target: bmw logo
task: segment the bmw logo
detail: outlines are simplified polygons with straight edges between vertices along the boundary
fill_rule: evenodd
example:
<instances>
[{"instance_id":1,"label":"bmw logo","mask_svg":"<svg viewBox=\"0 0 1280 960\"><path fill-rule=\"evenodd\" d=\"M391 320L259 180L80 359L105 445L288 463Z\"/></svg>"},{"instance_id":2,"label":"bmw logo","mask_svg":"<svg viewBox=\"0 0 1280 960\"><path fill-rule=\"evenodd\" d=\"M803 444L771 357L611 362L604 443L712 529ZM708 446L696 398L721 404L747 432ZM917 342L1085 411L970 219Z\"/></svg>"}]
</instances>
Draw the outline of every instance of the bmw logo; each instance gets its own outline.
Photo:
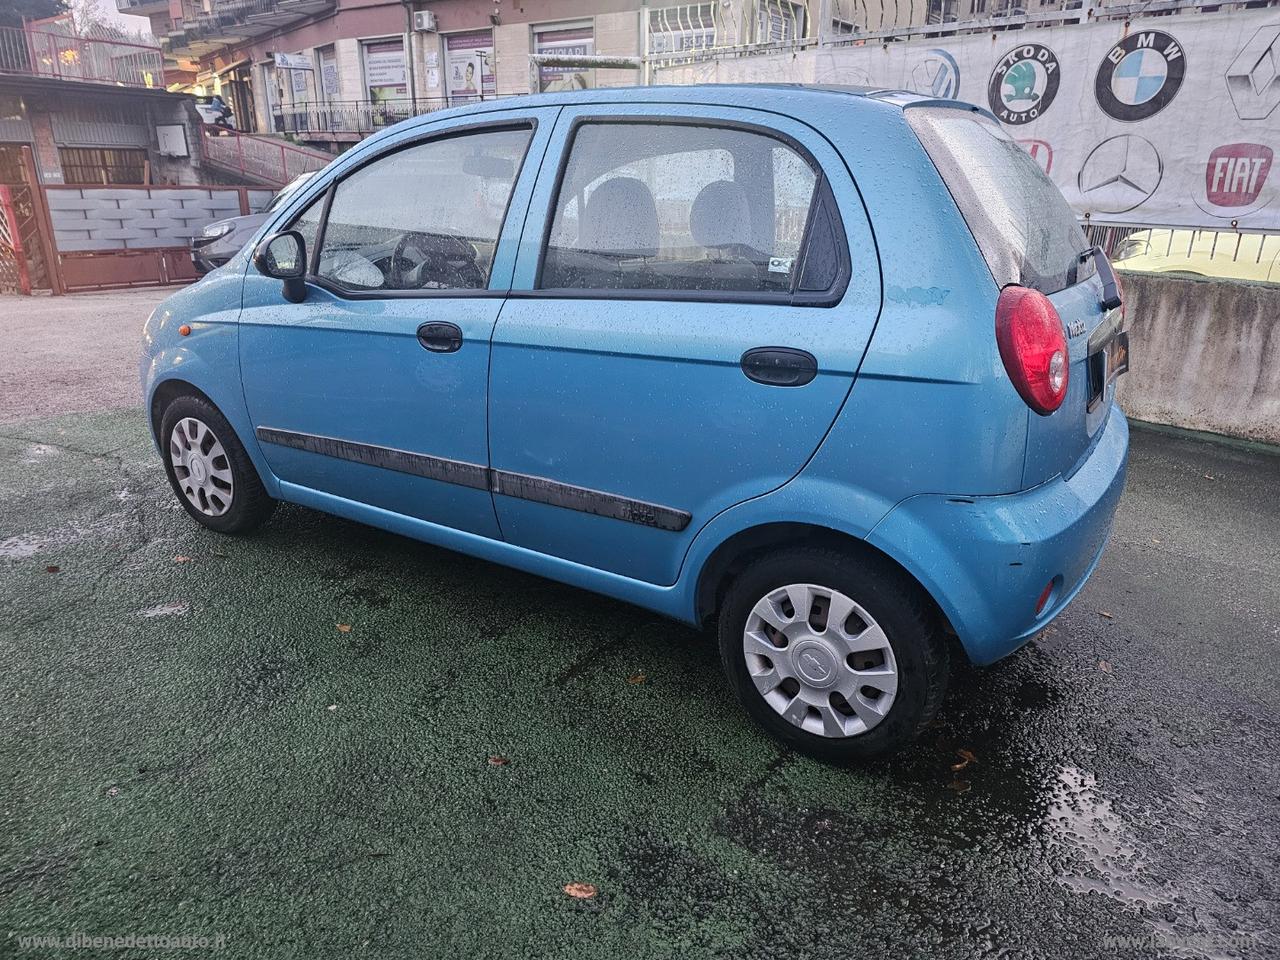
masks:
<instances>
[{"instance_id":1,"label":"bmw logo","mask_svg":"<svg viewBox=\"0 0 1280 960\"><path fill-rule=\"evenodd\" d=\"M1160 111L1175 97L1182 84L1186 69L1186 61L1180 44L1168 33L1148 30L1131 34L1112 47L1098 68L1095 79L1095 95L1100 108L1112 118L1126 122L1141 121Z\"/></svg>"},{"instance_id":2,"label":"bmw logo","mask_svg":"<svg viewBox=\"0 0 1280 960\"><path fill-rule=\"evenodd\" d=\"M1010 50L998 62L991 75L988 87L988 99L992 112L1005 124L1020 125L1032 122L1047 110L1056 96L1060 82L1059 62L1052 50L1040 44L1028 43Z\"/></svg>"}]
</instances>

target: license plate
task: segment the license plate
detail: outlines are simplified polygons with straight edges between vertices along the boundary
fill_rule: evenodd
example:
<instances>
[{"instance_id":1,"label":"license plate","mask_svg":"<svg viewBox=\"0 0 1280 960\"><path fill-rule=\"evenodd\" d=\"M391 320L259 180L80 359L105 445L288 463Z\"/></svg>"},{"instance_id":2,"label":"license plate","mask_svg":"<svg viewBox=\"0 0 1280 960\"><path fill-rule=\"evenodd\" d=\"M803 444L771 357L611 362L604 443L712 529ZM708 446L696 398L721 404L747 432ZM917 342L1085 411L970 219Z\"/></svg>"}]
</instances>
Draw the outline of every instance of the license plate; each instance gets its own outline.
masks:
<instances>
[{"instance_id":1,"label":"license plate","mask_svg":"<svg viewBox=\"0 0 1280 960\"><path fill-rule=\"evenodd\" d=\"M1129 370L1130 362L1129 340L1127 331L1118 331L1103 342L1100 347L1088 357L1089 381L1089 391L1088 410L1092 411L1105 397L1107 388L1120 376Z\"/></svg>"}]
</instances>

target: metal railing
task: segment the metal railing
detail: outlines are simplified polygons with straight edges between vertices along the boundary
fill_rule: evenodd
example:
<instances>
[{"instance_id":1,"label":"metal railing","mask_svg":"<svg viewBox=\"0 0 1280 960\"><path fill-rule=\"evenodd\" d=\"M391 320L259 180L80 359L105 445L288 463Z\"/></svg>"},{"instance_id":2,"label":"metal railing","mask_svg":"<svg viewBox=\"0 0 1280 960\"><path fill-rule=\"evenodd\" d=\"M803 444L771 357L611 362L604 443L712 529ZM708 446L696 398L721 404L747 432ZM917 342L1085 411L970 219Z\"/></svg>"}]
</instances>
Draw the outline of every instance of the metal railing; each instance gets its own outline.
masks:
<instances>
[{"instance_id":1,"label":"metal railing","mask_svg":"<svg viewBox=\"0 0 1280 960\"><path fill-rule=\"evenodd\" d=\"M366 135L411 117L480 101L478 96L402 98L377 101L369 100L337 100L325 102L308 101L275 107L272 112L272 128L275 133L304 134L352 133L359 135ZM485 100L496 99L486 95Z\"/></svg>"},{"instance_id":2,"label":"metal railing","mask_svg":"<svg viewBox=\"0 0 1280 960\"><path fill-rule=\"evenodd\" d=\"M313 172L321 169L334 159L332 155L268 137L245 134L205 124L202 128L202 155L208 162L258 182L278 187L283 186L302 173Z\"/></svg>"},{"instance_id":3,"label":"metal railing","mask_svg":"<svg viewBox=\"0 0 1280 960\"><path fill-rule=\"evenodd\" d=\"M646 25L648 58L654 66L772 51L859 44L874 40L890 40L1011 30L1058 23L1114 20L1163 15L1182 11L1227 12L1261 5L1274 6L1277 0L1150 0L1086 7L1081 0L1059 0L1050 8L1029 12L1030 5L1020 0L980 0L962 15L955 0L735 0L711 4L700 2L650 7Z\"/></svg>"},{"instance_id":4,"label":"metal railing","mask_svg":"<svg viewBox=\"0 0 1280 960\"><path fill-rule=\"evenodd\" d=\"M1128 270L1251 280L1280 283L1280 231L1252 228L1226 228L1219 230L1195 226L1118 223L1094 224L1085 219L1081 221L1089 244L1100 246L1117 267Z\"/></svg>"},{"instance_id":5,"label":"metal railing","mask_svg":"<svg viewBox=\"0 0 1280 960\"><path fill-rule=\"evenodd\" d=\"M90 39L59 33L0 26L0 73L148 88L164 87L162 54L159 47L122 40Z\"/></svg>"}]
</instances>

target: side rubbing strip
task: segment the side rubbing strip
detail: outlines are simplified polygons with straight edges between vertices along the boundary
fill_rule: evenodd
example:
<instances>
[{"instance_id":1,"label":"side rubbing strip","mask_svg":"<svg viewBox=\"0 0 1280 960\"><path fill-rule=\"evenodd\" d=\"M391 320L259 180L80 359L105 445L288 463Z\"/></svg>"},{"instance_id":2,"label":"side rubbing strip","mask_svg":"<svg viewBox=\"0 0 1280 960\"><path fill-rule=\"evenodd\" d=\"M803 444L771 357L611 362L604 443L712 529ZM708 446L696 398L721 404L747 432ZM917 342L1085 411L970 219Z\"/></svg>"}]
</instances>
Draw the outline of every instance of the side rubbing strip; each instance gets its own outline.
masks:
<instances>
[{"instance_id":1,"label":"side rubbing strip","mask_svg":"<svg viewBox=\"0 0 1280 960\"><path fill-rule=\"evenodd\" d=\"M255 432L259 440L266 442L436 480L482 490L489 489L488 468L477 464L418 454L393 448L359 443L332 438L259 426Z\"/></svg>"},{"instance_id":2,"label":"side rubbing strip","mask_svg":"<svg viewBox=\"0 0 1280 960\"><path fill-rule=\"evenodd\" d=\"M255 434L260 441L427 478L516 498L671 531L683 531L691 521L691 514L677 509L534 476L490 469L478 464L419 454L398 449L258 426Z\"/></svg>"},{"instance_id":3,"label":"side rubbing strip","mask_svg":"<svg viewBox=\"0 0 1280 960\"><path fill-rule=\"evenodd\" d=\"M496 470L492 474L492 489L494 493L672 531L682 531L692 520L689 513L668 507L533 476Z\"/></svg>"}]
</instances>

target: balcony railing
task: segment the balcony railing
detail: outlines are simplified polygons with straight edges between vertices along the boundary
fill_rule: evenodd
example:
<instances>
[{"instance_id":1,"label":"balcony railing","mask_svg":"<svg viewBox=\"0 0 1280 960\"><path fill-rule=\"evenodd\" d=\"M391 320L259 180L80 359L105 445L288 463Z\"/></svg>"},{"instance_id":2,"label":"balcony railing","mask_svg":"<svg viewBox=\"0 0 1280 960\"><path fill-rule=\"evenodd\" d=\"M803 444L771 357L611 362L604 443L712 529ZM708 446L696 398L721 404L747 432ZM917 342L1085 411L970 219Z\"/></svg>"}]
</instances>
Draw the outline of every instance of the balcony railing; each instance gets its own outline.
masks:
<instances>
[{"instance_id":1,"label":"balcony railing","mask_svg":"<svg viewBox=\"0 0 1280 960\"><path fill-rule=\"evenodd\" d=\"M349 133L363 136L410 117L479 101L479 97L455 96L417 99L404 98L379 101L365 100L345 100L325 102L301 102L274 108L272 118L272 133L315 134Z\"/></svg>"},{"instance_id":2,"label":"balcony railing","mask_svg":"<svg viewBox=\"0 0 1280 960\"><path fill-rule=\"evenodd\" d=\"M124 41L80 38L56 33L0 26L0 73L148 88L164 88L163 59L159 47Z\"/></svg>"}]
</instances>

